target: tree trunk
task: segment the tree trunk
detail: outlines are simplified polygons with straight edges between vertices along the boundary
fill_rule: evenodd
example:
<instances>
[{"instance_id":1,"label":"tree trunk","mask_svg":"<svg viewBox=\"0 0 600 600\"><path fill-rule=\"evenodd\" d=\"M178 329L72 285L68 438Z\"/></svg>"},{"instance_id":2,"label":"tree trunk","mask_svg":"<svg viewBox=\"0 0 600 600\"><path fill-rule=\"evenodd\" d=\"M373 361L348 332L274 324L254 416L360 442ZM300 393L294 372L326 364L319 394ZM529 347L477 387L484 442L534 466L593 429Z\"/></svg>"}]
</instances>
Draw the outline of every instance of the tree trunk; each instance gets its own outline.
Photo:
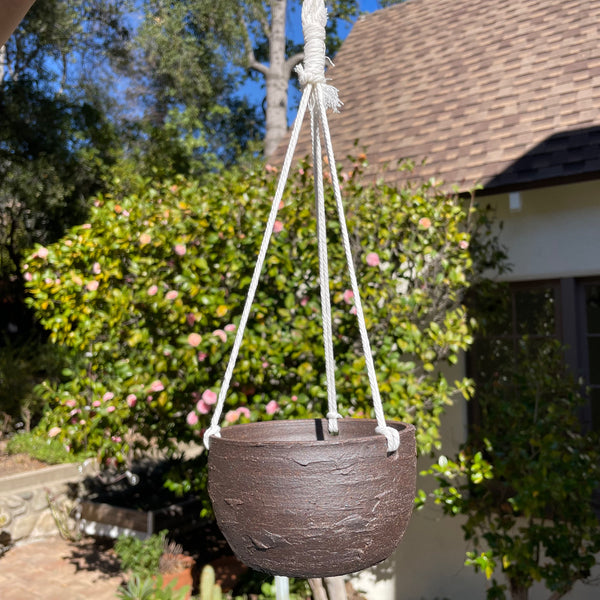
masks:
<instances>
[{"instance_id":1,"label":"tree trunk","mask_svg":"<svg viewBox=\"0 0 600 600\"><path fill-rule=\"evenodd\" d=\"M266 77L266 133L264 143L264 155L268 158L275 150L287 131L287 120L288 86L290 74L288 65L286 61L286 16L287 0L271 0L271 21L269 39L269 54L270 62Z\"/></svg>"}]
</instances>

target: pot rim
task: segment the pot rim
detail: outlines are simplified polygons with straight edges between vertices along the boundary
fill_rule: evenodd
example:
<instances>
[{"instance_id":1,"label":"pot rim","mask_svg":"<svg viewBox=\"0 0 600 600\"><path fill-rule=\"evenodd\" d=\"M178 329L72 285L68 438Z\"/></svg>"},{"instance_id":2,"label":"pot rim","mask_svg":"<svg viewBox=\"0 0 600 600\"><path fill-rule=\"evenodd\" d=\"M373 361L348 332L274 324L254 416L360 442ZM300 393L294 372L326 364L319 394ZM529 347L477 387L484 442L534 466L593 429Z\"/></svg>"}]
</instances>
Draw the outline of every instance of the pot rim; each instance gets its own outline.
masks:
<instances>
[{"instance_id":1,"label":"pot rim","mask_svg":"<svg viewBox=\"0 0 600 600\"><path fill-rule=\"evenodd\" d=\"M324 424L324 431L327 430L327 419L320 418L312 419L274 420L230 425L221 429L221 436L211 438L211 445L224 443L242 447L287 447L297 445L304 447L321 446L325 445L332 446L354 444L363 444L379 437L382 444L386 444L386 437L374 431L378 424L375 419L366 419L346 418L338 419L338 423L352 423L366 426L371 423L372 428L368 433L343 438L335 434L327 434L327 437L321 440L317 439L304 440L300 439L263 439L257 438L241 439L228 435L244 429L262 429L283 428L292 423L314 427L317 422ZM415 429L414 425L398 421L385 420L387 425L395 428L399 433L401 437L414 434Z\"/></svg>"}]
</instances>

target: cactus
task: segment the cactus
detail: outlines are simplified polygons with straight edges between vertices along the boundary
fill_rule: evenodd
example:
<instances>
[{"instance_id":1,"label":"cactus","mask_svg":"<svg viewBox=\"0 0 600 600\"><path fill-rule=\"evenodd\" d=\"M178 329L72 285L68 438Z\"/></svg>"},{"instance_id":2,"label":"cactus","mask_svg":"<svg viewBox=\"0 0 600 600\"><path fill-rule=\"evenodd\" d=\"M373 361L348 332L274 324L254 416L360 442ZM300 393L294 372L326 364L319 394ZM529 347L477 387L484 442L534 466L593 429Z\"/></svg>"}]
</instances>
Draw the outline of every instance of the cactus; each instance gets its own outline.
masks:
<instances>
[{"instance_id":1,"label":"cactus","mask_svg":"<svg viewBox=\"0 0 600 600\"><path fill-rule=\"evenodd\" d=\"M221 600L223 597L221 587L215 583L215 573L214 568L210 565L205 565L202 570L200 578L200 600Z\"/></svg>"},{"instance_id":2,"label":"cactus","mask_svg":"<svg viewBox=\"0 0 600 600\"><path fill-rule=\"evenodd\" d=\"M213 591L212 600L222 600L223 596L221 588L219 584L215 584L213 588Z\"/></svg>"}]
</instances>

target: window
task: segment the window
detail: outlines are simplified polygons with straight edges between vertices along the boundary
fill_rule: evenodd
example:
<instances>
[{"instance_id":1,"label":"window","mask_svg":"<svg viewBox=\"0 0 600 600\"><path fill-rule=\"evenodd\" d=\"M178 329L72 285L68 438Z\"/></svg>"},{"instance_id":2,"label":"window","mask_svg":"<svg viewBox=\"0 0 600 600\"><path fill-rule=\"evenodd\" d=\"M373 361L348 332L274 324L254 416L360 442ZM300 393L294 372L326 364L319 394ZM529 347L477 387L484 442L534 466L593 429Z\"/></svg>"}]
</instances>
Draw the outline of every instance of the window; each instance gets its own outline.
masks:
<instances>
[{"instance_id":1,"label":"window","mask_svg":"<svg viewBox=\"0 0 600 600\"><path fill-rule=\"evenodd\" d=\"M480 290L473 302L474 313L482 328L469 355L467 373L477 381L484 382L502 375L504 365L509 364L518 354L519 344L542 344L551 339L558 339L565 347L565 360L576 377L581 378L588 389L588 404L582 411L581 418L585 426L600 430L600 279L565 279L494 285L491 290ZM469 416L471 424L479 424L481 420L476 400L469 405Z\"/></svg>"}]
</instances>

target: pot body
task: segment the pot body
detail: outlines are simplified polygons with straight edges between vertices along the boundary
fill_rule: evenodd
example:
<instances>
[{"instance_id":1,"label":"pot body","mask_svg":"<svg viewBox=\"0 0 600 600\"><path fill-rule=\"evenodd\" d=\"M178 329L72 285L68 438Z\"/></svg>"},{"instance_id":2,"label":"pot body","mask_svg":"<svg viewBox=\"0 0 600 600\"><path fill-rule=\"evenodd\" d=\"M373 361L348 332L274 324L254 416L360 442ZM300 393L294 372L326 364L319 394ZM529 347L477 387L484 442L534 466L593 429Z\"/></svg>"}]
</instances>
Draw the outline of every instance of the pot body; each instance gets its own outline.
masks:
<instances>
[{"instance_id":1,"label":"pot body","mask_svg":"<svg viewBox=\"0 0 600 600\"><path fill-rule=\"evenodd\" d=\"M208 461L209 492L218 524L231 547L240 560L252 568L273 574L295 577L329 577L360 571L389 557L404 535L413 508L416 483L416 451L414 426L402 423L389 422L400 434L399 450L388 454L386 438L374 431L377 425L375 420L339 419L339 435L328 434L326 419L319 420L272 421L225 427L220 438L212 437Z\"/></svg>"}]
</instances>

